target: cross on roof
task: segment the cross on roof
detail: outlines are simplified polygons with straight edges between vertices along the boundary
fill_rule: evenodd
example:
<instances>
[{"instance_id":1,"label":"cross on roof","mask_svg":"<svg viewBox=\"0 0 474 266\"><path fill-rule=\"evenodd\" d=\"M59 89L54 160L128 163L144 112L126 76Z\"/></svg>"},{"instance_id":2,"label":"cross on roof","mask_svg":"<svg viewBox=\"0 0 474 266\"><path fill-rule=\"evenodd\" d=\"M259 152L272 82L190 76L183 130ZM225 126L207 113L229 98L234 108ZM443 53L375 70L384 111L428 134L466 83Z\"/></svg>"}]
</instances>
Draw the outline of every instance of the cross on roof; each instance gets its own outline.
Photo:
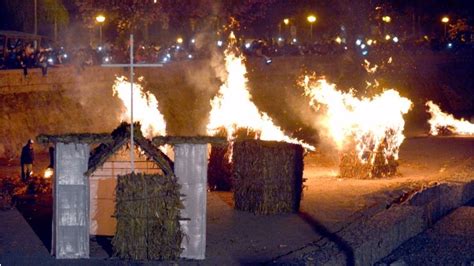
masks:
<instances>
[{"instance_id":1,"label":"cross on roof","mask_svg":"<svg viewBox=\"0 0 474 266\"><path fill-rule=\"evenodd\" d=\"M160 64L135 64L133 54L134 56L134 41L133 34L130 34L130 63L128 64L103 64L100 66L105 67L113 67L117 68L122 67L130 67L130 79L129 79L131 86L131 113L130 118L131 122L130 135L130 153L131 167L131 171L134 172L134 141L133 139L134 135L133 112L133 89L134 75L133 71L134 67L161 67L164 65Z\"/></svg>"}]
</instances>

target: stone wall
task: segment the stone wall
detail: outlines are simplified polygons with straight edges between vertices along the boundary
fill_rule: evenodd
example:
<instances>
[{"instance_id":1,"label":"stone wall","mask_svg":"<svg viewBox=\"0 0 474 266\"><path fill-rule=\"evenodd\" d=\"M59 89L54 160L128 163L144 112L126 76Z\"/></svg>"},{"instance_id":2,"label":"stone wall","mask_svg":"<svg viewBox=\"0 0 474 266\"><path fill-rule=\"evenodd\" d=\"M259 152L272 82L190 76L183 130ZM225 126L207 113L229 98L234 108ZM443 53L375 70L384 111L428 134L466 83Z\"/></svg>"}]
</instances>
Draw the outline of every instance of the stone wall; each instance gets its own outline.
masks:
<instances>
[{"instance_id":1,"label":"stone wall","mask_svg":"<svg viewBox=\"0 0 474 266\"><path fill-rule=\"evenodd\" d=\"M295 84L298 78L305 73L314 73L326 76L329 80L338 84L338 88L365 88L365 80L377 79L384 87L395 88L414 101L416 107L406 117L418 125L426 123L425 101L429 99L439 103L449 111L472 112L474 108L474 94L471 93L474 77L467 75L470 68L463 67L470 62L457 62L444 57L423 56L397 55L390 68L384 67L376 76L369 76L358 62L341 56L276 57L269 66L260 58L251 58L246 62L248 70L249 88L253 100L259 109L272 117L273 121L287 132L311 142L316 140L315 117L308 105L308 100L303 95L303 90ZM116 75L129 75L128 69L88 67L81 71L72 66L49 68L47 76L42 77L40 69L31 69L25 78L21 70L0 70L0 157L16 157L27 139L36 137L39 133L54 134L89 132L110 132L118 125L123 107L121 101L112 95L112 86ZM216 94L221 84L219 77L225 76L222 66L217 63L205 60L195 60L169 63L162 68L152 68L136 69L136 76L144 76L144 88L152 92L158 100L159 108L167 123L167 133L174 135L205 135L208 116L211 107L209 102ZM364 89L360 93L368 93Z\"/></svg>"}]
</instances>

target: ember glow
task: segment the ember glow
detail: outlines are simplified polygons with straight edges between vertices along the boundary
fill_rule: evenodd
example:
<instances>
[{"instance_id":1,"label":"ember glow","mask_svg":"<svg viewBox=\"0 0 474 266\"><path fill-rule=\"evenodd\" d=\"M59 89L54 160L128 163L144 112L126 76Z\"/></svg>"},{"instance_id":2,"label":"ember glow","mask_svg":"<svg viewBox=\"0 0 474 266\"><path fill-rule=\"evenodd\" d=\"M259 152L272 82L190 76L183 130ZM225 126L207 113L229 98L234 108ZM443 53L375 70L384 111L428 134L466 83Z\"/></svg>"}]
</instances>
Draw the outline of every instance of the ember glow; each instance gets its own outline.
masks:
<instances>
[{"instance_id":1,"label":"ember glow","mask_svg":"<svg viewBox=\"0 0 474 266\"><path fill-rule=\"evenodd\" d=\"M468 135L474 135L474 124L467 121L463 119L455 119L453 115L445 113L441 111L440 107L431 101L427 101L426 105L430 109L427 111L431 114L431 118L427 121L430 125L430 135L438 135L443 134L446 129L450 134Z\"/></svg>"},{"instance_id":2,"label":"ember glow","mask_svg":"<svg viewBox=\"0 0 474 266\"><path fill-rule=\"evenodd\" d=\"M323 115L322 121L323 127L340 151L353 148L357 156L362 163L374 164L376 152L381 152L386 162L389 157L398 160L399 148L404 139L403 131L405 123L403 116L410 110L412 103L409 99L400 96L398 92L392 89L386 91L371 98L357 98L352 91L346 93L341 91L337 90L335 84L330 84L324 78L319 79L313 76L305 76L301 83L305 90L305 94L311 98L310 105L321 111ZM356 147L347 147L353 145Z\"/></svg>"},{"instance_id":3,"label":"ember glow","mask_svg":"<svg viewBox=\"0 0 474 266\"><path fill-rule=\"evenodd\" d=\"M250 131L256 132L256 138L263 140L285 141L285 142L302 144L303 147L310 150L314 150L314 147L299 140L286 136L281 129L273 123L271 118L265 113L259 111L255 104L251 101L251 96L248 90L248 80L246 76L247 71L244 62L244 57L240 54L235 45L236 41L235 37L232 32L229 39L229 45L225 51L225 71L223 80L223 84L220 88L218 93L211 101L212 109L210 113L210 120L207 126L207 133L210 135L216 135L224 129L229 140L235 140L237 129L246 129Z\"/></svg>"},{"instance_id":4,"label":"ember glow","mask_svg":"<svg viewBox=\"0 0 474 266\"><path fill-rule=\"evenodd\" d=\"M51 168L47 168L44 172L44 175L43 175L45 179L49 179L53 176L54 172L55 171Z\"/></svg>"},{"instance_id":5,"label":"ember glow","mask_svg":"<svg viewBox=\"0 0 474 266\"><path fill-rule=\"evenodd\" d=\"M163 116L158 109L158 102L155 96L149 92L145 92L140 84L134 82L133 91L133 97L134 101L133 108L134 122L139 121L141 125L141 130L144 136L148 138L159 135L166 135L166 124ZM130 123L131 97L130 89L131 85L127 78L123 76L117 77L113 86L113 95L119 97L126 108L121 115L121 120ZM139 81L143 80L139 77Z\"/></svg>"}]
</instances>

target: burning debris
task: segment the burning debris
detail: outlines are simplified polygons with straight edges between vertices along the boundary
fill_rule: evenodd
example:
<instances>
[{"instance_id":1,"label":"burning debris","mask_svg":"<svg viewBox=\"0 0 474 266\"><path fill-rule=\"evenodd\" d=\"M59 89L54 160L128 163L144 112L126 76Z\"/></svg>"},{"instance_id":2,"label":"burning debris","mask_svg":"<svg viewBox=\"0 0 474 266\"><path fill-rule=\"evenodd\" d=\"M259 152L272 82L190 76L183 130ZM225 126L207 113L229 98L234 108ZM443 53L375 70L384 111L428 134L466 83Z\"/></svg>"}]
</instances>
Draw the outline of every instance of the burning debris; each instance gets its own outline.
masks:
<instances>
[{"instance_id":1,"label":"burning debris","mask_svg":"<svg viewBox=\"0 0 474 266\"><path fill-rule=\"evenodd\" d=\"M311 98L310 104L323 114L322 126L336 146L341 154L340 173L343 178L370 178L390 176L396 172L399 148L404 139L403 131L405 123L403 116L410 110L412 103L409 99L400 96L397 91L390 89L371 98L357 98L352 91L346 93L337 90L335 85L329 83L324 79L306 76L301 83L305 90L305 94Z\"/></svg>"},{"instance_id":2,"label":"burning debris","mask_svg":"<svg viewBox=\"0 0 474 266\"><path fill-rule=\"evenodd\" d=\"M218 94L211 100L212 109L210 113L210 118L207 127L207 134L214 136L225 136L230 142L229 146L225 147L221 145L213 145L210 156L209 172L209 184L211 189L228 190L232 185L231 175L232 171L233 145L233 140L254 139L280 141L289 143L300 144L308 150L314 150L314 147L301 141L285 135L281 128L275 125L272 120L266 113L259 111L257 107L252 101L248 88L248 80L246 76L247 72L244 62L244 57L237 48L235 36L232 32L229 38L229 44L225 52L225 72L221 75L223 83L219 90Z\"/></svg>"},{"instance_id":3,"label":"burning debris","mask_svg":"<svg viewBox=\"0 0 474 266\"><path fill-rule=\"evenodd\" d=\"M474 135L474 124L467 121L463 119L455 119L453 115L445 113L441 111L440 107L431 101L427 101L426 105L430 109L427 111L431 114L431 118L427 121L430 125L430 134L435 136L438 135L449 135L453 134L462 135Z\"/></svg>"},{"instance_id":4,"label":"burning debris","mask_svg":"<svg viewBox=\"0 0 474 266\"><path fill-rule=\"evenodd\" d=\"M145 92L140 84L134 83L133 97L134 101L133 108L133 115L134 122L137 121L142 125L141 130L144 136L148 138L151 138L158 135L166 135L166 123L163 116L158 109L158 102L155 96L149 92ZM130 123L131 118L130 115L132 107L131 106L131 93L130 91L131 85L127 78L123 76L117 77L113 86L113 95L119 97L122 101L126 109L122 113L121 120ZM143 76L137 80L143 81Z\"/></svg>"},{"instance_id":5,"label":"burning debris","mask_svg":"<svg viewBox=\"0 0 474 266\"><path fill-rule=\"evenodd\" d=\"M215 135L224 130L229 140L234 140L236 137L236 133L239 128L245 128L254 132L256 139L281 141L303 145L307 149L314 150L314 147L299 140L286 136L281 128L275 125L270 117L265 113L259 111L256 105L252 102L250 94L248 90L248 80L246 76L247 71L244 62L244 57L240 53L236 47L236 39L232 32L229 39L229 45L225 51L225 71L223 80L223 84L220 88L218 94L211 101L212 109L210 113L210 119L207 128L208 135Z\"/></svg>"}]
</instances>

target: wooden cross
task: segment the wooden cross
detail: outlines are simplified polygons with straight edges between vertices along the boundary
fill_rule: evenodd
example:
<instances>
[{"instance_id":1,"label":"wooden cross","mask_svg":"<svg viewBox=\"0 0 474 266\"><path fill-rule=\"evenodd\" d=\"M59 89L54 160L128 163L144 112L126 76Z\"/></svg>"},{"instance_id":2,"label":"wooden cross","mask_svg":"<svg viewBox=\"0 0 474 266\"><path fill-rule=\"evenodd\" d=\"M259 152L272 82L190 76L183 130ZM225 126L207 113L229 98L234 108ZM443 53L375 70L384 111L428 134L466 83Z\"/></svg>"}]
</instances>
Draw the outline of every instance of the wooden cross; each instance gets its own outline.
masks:
<instances>
[{"instance_id":1,"label":"wooden cross","mask_svg":"<svg viewBox=\"0 0 474 266\"><path fill-rule=\"evenodd\" d=\"M131 171L134 172L134 141L133 139L134 135L133 112L133 92L134 72L133 74L134 67L161 67L164 65L162 64L134 64L134 41L133 34L131 34L130 37L130 63L128 64L103 64L100 66L105 67L113 67L117 68L124 67L130 67L130 78L129 80L131 84L131 113L130 118L131 122L130 135L130 144L131 148L130 149Z\"/></svg>"}]
</instances>

